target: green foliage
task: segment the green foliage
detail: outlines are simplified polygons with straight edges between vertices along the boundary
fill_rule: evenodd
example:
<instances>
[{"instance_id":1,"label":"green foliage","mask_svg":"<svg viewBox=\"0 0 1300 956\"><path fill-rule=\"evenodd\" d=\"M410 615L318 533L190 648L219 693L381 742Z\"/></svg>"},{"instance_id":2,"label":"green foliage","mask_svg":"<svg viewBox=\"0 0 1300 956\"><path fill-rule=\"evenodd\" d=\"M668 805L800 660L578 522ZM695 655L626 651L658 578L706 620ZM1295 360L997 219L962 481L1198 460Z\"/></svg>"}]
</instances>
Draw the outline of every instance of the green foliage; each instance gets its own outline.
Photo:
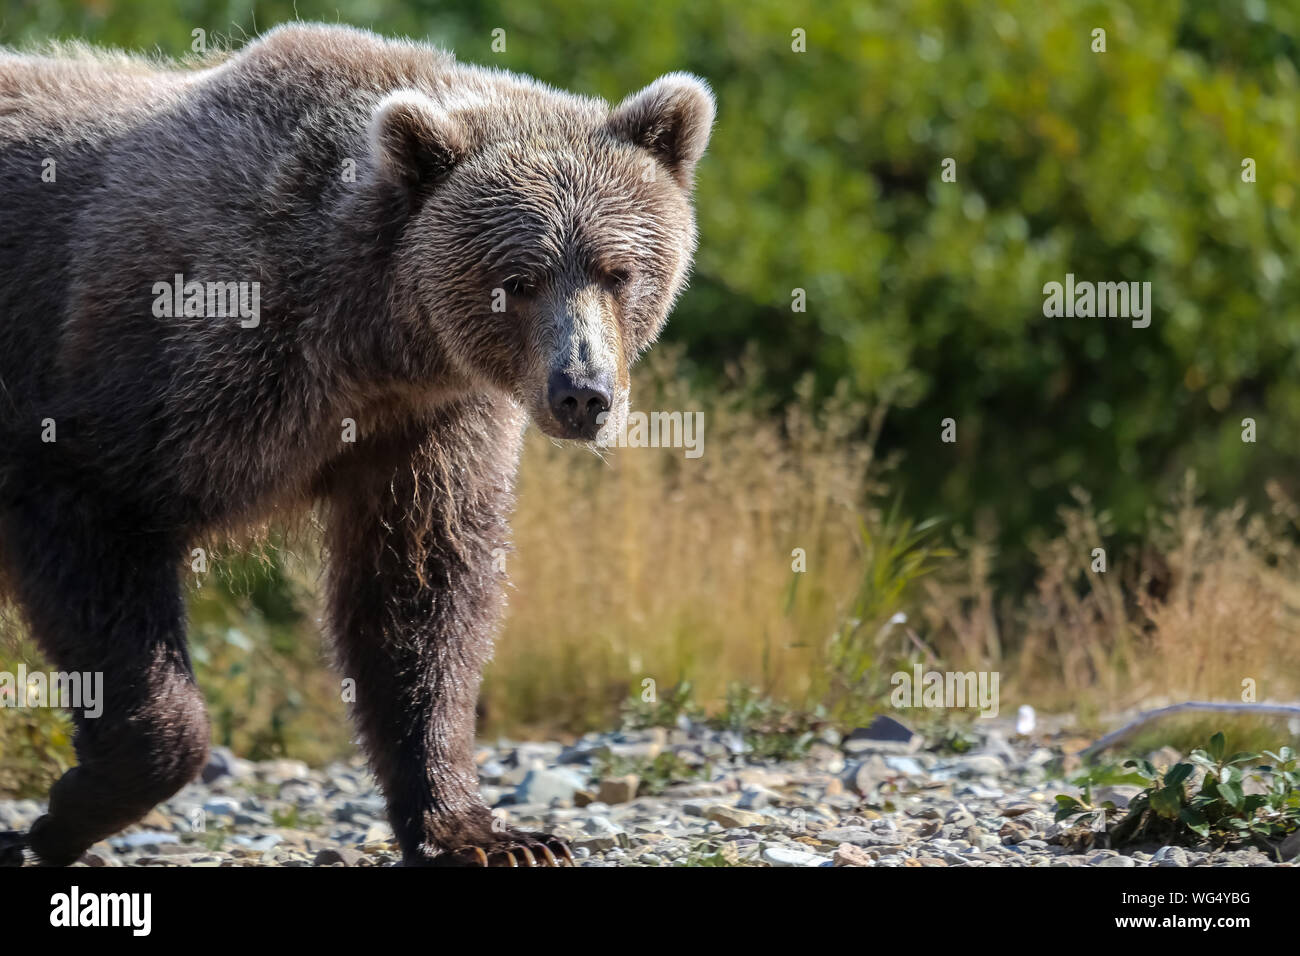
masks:
<instances>
[{"instance_id":1,"label":"green foliage","mask_svg":"<svg viewBox=\"0 0 1300 956\"><path fill-rule=\"evenodd\" d=\"M215 744L229 746L250 759L264 759L292 754L316 764L350 752L349 734L337 678L326 669L320 633L308 612L314 605L309 571L277 541L273 547L212 560L210 570L190 593L190 643L198 683L205 691Z\"/></svg>"},{"instance_id":2,"label":"green foliage","mask_svg":"<svg viewBox=\"0 0 1300 956\"><path fill-rule=\"evenodd\" d=\"M897 625L905 621L900 615L918 582L952 554L935 543L936 522L928 521L917 524L901 515L896 505L877 522L860 524L862 558L859 585L846 619L830 640L820 699L830 714L843 724L856 725L865 723L888 694L887 674L898 668L884 651L884 642Z\"/></svg>"},{"instance_id":3,"label":"green foliage","mask_svg":"<svg viewBox=\"0 0 1300 956\"><path fill-rule=\"evenodd\" d=\"M805 756L818 728L828 723L824 709L795 707L775 699L756 688L735 682L728 685L722 708L712 716L695 700L693 685L687 680L673 688L659 702L647 703L633 696L623 706L624 726L634 729L653 727L674 727L682 715L718 730L731 731L745 743L747 757L760 760L795 760ZM636 766L616 772L610 766L602 765L601 777L633 772L645 775ZM676 769L676 763L664 765L669 769Z\"/></svg>"},{"instance_id":4,"label":"green foliage","mask_svg":"<svg viewBox=\"0 0 1300 956\"><path fill-rule=\"evenodd\" d=\"M907 450L910 506L970 524L978 507L996 510L1005 532L1004 563L1024 568L1023 531L1048 524L1071 483L1089 488L1128 533L1186 466L1197 467L1217 503L1260 491L1264 478L1284 473L1300 435L1300 291L1300 198L1290 171L1300 146L1299 7L1227 0L967 4L953 0L830 1L797 8L779 0L732 4L669 0L651 5L603 0L263 0L254 17L222 0L193 0L163 8L150 0L52 1L7 14L0 41L27 42L58 36L180 55L190 52L194 28L237 41L293 17L345 22L442 43L466 60L529 73L558 86L615 100L667 70L693 70L711 81L719 100L718 126L699 174L700 253L693 288L677 309L668 336L686 343L698 374L714 377L753 344L768 370L775 397L811 368L824 389L845 378L859 394L889 397L899 408L882 435L885 448ZM1042 286L1069 273L1091 281L1151 281L1155 305L1151 327L1137 331L1121 320L1044 318ZM1254 446L1240 441L1241 418L1267 422ZM959 425L956 445L938 443L939 421L951 415ZM1107 29L1107 52L1091 52L1093 29ZM943 159L956 160L956 183L939 178ZM1240 179L1245 157L1257 163L1257 182ZM795 288L807 291L807 310L790 311ZM807 32L807 53L792 51L794 29ZM505 51L491 48L497 28L505 30Z\"/></svg>"},{"instance_id":5,"label":"green foliage","mask_svg":"<svg viewBox=\"0 0 1300 956\"><path fill-rule=\"evenodd\" d=\"M708 778L708 764L692 765L673 752L663 752L652 758L641 758L625 757L607 752L597 757L593 765L592 777L596 781L636 774L640 779L637 795L655 795L663 793L672 784Z\"/></svg>"},{"instance_id":6,"label":"green foliage","mask_svg":"<svg viewBox=\"0 0 1300 956\"><path fill-rule=\"evenodd\" d=\"M783 761L800 759L805 755L814 739L817 727L826 723L824 710L817 708L812 711L790 707L750 687L734 683L728 687L723 710L713 722L715 726L734 732L744 740L748 755L754 759Z\"/></svg>"},{"instance_id":7,"label":"green foliage","mask_svg":"<svg viewBox=\"0 0 1300 956\"><path fill-rule=\"evenodd\" d=\"M689 867L741 867L756 864L757 851L750 850L747 854L740 852L734 844L723 844L710 840L700 840L693 843L688 853L684 858L674 861L674 866Z\"/></svg>"},{"instance_id":8,"label":"green foliage","mask_svg":"<svg viewBox=\"0 0 1300 956\"><path fill-rule=\"evenodd\" d=\"M0 701L0 771L0 794L18 797L36 797L45 795L51 783L73 764L72 721L65 711L49 707L15 707L13 701ZM44 664L30 641L21 638L7 625L0 634L0 672L17 675L20 663L30 674L44 669Z\"/></svg>"},{"instance_id":9,"label":"green foliage","mask_svg":"<svg viewBox=\"0 0 1300 956\"><path fill-rule=\"evenodd\" d=\"M689 680L683 680L669 689L661 698L657 696L647 701L643 695L635 693L627 698L621 708L623 725L629 729L641 729L655 727L673 727L681 718L701 719L704 711L695 699L694 686Z\"/></svg>"},{"instance_id":10,"label":"green foliage","mask_svg":"<svg viewBox=\"0 0 1300 956\"><path fill-rule=\"evenodd\" d=\"M1177 762L1162 773L1146 760L1127 760L1121 770L1112 766L1093 769L1073 782L1082 788L1082 799L1058 794L1056 820L1089 825L1093 831L1105 831L1113 847L1147 841L1193 845L1205 840L1217 845L1253 843L1268 849L1270 842L1300 828L1300 763L1290 747L1264 753L1238 752L1228 755L1224 733L1215 733L1206 749L1195 749L1189 756L1189 762ZM1145 788L1130 802L1121 818L1113 800L1094 805L1093 786L1131 784ZM1266 756L1272 763L1260 763ZM1194 778L1200 772L1199 787Z\"/></svg>"}]
</instances>

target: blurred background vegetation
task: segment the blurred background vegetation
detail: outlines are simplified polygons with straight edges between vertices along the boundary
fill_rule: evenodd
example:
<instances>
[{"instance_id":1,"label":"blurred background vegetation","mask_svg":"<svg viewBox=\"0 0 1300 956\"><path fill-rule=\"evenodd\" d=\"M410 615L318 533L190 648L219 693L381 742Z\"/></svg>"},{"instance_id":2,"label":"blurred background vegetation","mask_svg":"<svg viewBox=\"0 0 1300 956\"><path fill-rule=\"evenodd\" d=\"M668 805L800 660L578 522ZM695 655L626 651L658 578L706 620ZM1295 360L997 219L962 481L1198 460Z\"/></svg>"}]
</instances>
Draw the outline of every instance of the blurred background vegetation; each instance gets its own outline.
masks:
<instances>
[{"instance_id":1,"label":"blurred background vegetation","mask_svg":"<svg viewBox=\"0 0 1300 956\"><path fill-rule=\"evenodd\" d=\"M617 100L671 69L698 72L715 88L719 121L697 181L701 244L694 281L669 323L662 357L642 373L636 405L706 410L705 457L688 463L668 452L622 450L601 463L580 451L531 442L521 480L511 615L485 690L486 728L571 732L608 723L647 676L663 689L687 680L707 703L740 682L796 706L854 712L877 699L885 657L1002 667L1022 699L1053 707L1116 706L1179 693L1235 694L1241 675L1282 673L1294 654L1295 447L1300 447L1300 108L1300 5L1252 0L992 2L820 0L816 3L582 0L519 3L415 0L176 0L45 0L3 9L0 43L21 46L59 37L183 57L197 28L234 45L285 19L336 21L441 43L464 60L531 74L561 88ZM257 755L290 751L316 759L349 745L336 682L321 666L313 555L262 549L223 561L193 594L196 658L213 706L216 737ZM1149 329L1113 319L1044 318L1042 285L1069 274L1091 281L1150 281L1155 304ZM579 588L550 564L557 539L599 577ZM1113 554L1107 576L1088 571L1092 547ZM939 442L942 419L956 419L957 443ZM806 549L808 572L792 571L791 549ZM1241 441L1243 418L1257 421L1257 442ZM956 160L956 182L941 181L944 158ZM31 652L12 637L0 659ZM1255 161L1255 182L1242 181L1243 159ZM492 50L494 29L505 29L505 51Z\"/></svg>"}]
</instances>

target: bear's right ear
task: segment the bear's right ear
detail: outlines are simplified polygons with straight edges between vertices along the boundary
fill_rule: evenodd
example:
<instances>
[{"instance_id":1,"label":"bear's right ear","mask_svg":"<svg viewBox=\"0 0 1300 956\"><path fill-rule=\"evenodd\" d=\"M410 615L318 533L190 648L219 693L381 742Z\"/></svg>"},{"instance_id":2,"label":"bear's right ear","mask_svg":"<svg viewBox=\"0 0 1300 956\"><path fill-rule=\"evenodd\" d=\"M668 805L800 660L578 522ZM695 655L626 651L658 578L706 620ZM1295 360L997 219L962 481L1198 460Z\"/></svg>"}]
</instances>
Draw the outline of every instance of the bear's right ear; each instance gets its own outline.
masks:
<instances>
[{"instance_id":1,"label":"bear's right ear","mask_svg":"<svg viewBox=\"0 0 1300 956\"><path fill-rule=\"evenodd\" d=\"M690 74L678 72L665 75L638 93L628 97L610 115L609 126L615 135L647 150L666 166L676 182L684 189L690 189L695 165L707 147L715 115L716 105L712 92L703 80Z\"/></svg>"},{"instance_id":2,"label":"bear's right ear","mask_svg":"<svg viewBox=\"0 0 1300 956\"><path fill-rule=\"evenodd\" d=\"M428 187L438 182L469 152L466 131L455 119L429 97L415 90L399 90L388 95L376 105L370 121L369 138L372 154L382 176L413 191Z\"/></svg>"}]
</instances>

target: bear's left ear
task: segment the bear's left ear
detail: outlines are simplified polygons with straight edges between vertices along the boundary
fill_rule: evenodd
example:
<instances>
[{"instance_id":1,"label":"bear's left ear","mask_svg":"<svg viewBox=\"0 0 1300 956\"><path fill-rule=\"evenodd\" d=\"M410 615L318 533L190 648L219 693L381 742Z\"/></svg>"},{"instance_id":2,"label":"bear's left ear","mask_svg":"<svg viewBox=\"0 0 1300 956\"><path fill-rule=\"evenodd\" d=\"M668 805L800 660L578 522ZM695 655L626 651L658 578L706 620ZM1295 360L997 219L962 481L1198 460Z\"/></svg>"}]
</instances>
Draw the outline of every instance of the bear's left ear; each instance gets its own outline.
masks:
<instances>
[{"instance_id":1,"label":"bear's left ear","mask_svg":"<svg viewBox=\"0 0 1300 956\"><path fill-rule=\"evenodd\" d=\"M715 114L715 100L707 84L696 76L681 72L664 75L641 91L625 99L611 114L608 127L617 136L646 149L665 165L682 189L690 189L695 165L707 146Z\"/></svg>"},{"instance_id":2,"label":"bear's left ear","mask_svg":"<svg viewBox=\"0 0 1300 956\"><path fill-rule=\"evenodd\" d=\"M369 126L369 138L373 157L383 176L414 191L432 186L444 177L469 152L467 134L462 125L429 97L415 90L399 90L385 96L375 107Z\"/></svg>"}]
</instances>

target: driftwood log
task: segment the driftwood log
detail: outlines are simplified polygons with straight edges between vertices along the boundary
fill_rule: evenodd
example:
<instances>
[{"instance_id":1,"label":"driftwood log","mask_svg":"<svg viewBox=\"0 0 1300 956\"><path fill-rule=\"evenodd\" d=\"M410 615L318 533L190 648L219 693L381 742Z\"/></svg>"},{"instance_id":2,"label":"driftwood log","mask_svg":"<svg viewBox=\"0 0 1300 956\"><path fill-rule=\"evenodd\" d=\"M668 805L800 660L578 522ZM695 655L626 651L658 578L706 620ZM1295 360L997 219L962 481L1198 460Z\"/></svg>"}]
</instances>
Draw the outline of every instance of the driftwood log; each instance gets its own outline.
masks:
<instances>
[{"instance_id":1,"label":"driftwood log","mask_svg":"<svg viewBox=\"0 0 1300 956\"><path fill-rule=\"evenodd\" d=\"M1284 717L1300 719L1300 704L1247 703L1229 702L1197 702L1193 701L1172 705L1142 713L1132 721L1099 739L1079 754L1082 759L1089 760L1097 754L1132 736L1137 730L1158 719L1178 713L1201 712L1245 714L1257 716Z\"/></svg>"}]
</instances>

